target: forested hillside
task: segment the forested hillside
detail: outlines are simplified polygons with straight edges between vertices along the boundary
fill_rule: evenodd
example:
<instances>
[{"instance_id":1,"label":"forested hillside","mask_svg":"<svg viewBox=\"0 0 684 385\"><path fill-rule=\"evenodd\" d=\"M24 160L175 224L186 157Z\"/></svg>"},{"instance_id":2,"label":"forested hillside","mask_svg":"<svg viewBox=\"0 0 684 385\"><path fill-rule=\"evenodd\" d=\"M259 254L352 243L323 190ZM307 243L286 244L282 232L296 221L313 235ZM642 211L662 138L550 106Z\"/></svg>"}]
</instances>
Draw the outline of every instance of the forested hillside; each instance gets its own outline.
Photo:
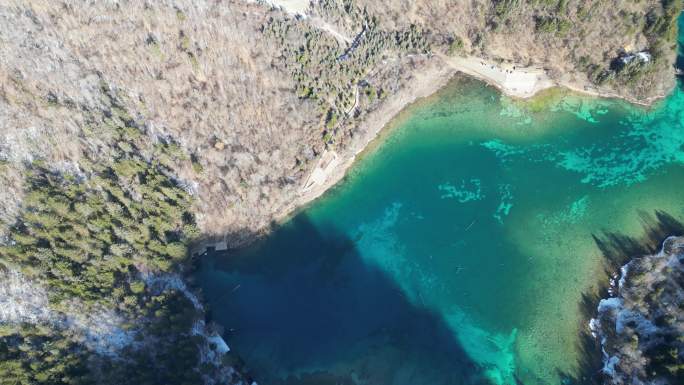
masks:
<instances>
[{"instance_id":1,"label":"forested hillside","mask_svg":"<svg viewBox=\"0 0 684 385\"><path fill-rule=\"evenodd\" d=\"M103 93L109 96L111 108L100 115L94 114L82 138L97 137L106 146L96 153L84 153L76 168L56 173L46 162L37 159L27 165L24 197L19 215L0 249L4 295L0 300L11 308L1 311L0 384L48 384L198 384L206 375L207 383L222 383L236 377L231 368L222 366L220 347L210 345L202 308L178 277L189 268L188 244L199 235L192 212L193 197L171 173L169 161L188 157L176 143L162 140L152 146L145 141L136 121L121 106L111 90L103 89Z\"/></svg>"}]
</instances>

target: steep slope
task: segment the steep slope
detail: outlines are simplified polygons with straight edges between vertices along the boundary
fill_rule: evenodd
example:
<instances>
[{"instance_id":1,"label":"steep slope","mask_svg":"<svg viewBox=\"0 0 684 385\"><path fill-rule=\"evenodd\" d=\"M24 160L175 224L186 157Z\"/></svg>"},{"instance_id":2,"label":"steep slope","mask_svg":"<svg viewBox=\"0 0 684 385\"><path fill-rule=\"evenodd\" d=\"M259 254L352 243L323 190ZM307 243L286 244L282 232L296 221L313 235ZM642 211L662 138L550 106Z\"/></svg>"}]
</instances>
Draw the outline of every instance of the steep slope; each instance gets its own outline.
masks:
<instances>
[{"instance_id":1,"label":"steep slope","mask_svg":"<svg viewBox=\"0 0 684 385\"><path fill-rule=\"evenodd\" d=\"M669 384L678 384L684 381L684 280L684 237L670 237L664 243L660 253L635 259L622 267L615 297L601 300L598 309L598 317L591 321L592 330L599 339L603 348L604 362L603 372L610 384L641 384L646 383Z\"/></svg>"}]
</instances>

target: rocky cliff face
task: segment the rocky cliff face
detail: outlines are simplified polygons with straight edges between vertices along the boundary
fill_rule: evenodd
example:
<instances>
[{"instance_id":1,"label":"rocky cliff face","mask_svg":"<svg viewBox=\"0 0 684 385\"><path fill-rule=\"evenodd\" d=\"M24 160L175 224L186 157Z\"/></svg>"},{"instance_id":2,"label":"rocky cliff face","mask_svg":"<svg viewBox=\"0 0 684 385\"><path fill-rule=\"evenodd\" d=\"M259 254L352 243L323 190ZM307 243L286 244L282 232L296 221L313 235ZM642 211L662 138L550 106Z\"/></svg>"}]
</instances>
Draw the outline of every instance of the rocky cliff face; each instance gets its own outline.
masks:
<instances>
[{"instance_id":1,"label":"rocky cliff face","mask_svg":"<svg viewBox=\"0 0 684 385\"><path fill-rule=\"evenodd\" d=\"M600 340L603 350L604 365L602 370L607 382L613 384L681 384L684 380L684 237L670 237L664 243L660 253L635 259L622 267L620 277L613 289L614 297L601 300L598 309L598 316L590 324L593 334Z\"/></svg>"}]
</instances>

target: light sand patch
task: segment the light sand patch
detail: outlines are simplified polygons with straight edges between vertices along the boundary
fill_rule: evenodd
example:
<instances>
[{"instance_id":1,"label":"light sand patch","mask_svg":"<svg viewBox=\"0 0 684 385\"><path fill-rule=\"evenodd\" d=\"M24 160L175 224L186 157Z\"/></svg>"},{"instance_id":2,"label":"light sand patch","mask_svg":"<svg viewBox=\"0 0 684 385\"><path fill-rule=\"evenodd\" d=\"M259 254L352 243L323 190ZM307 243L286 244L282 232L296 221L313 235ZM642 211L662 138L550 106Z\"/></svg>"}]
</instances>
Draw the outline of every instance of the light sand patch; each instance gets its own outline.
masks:
<instances>
[{"instance_id":1,"label":"light sand patch","mask_svg":"<svg viewBox=\"0 0 684 385\"><path fill-rule=\"evenodd\" d=\"M285 11L292 14L297 14L305 16L310 7L310 0L255 0L253 1L272 5L273 6L281 8Z\"/></svg>"},{"instance_id":2,"label":"light sand patch","mask_svg":"<svg viewBox=\"0 0 684 385\"><path fill-rule=\"evenodd\" d=\"M533 96L540 91L557 85L546 73L543 68L533 67L525 67L514 64L500 64L484 59L476 57L449 57L442 55L438 55L442 60L455 69L466 74L485 81L497 87L506 95L523 98L528 98Z\"/></svg>"},{"instance_id":3,"label":"light sand patch","mask_svg":"<svg viewBox=\"0 0 684 385\"><path fill-rule=\"evenodd\" d=\"M307 192L317 187L323 186L330 176L334 171L339 163L339 157L335 151L325 150L314 169L305 183L302 191Z\"/></svg>"}]
</instances>

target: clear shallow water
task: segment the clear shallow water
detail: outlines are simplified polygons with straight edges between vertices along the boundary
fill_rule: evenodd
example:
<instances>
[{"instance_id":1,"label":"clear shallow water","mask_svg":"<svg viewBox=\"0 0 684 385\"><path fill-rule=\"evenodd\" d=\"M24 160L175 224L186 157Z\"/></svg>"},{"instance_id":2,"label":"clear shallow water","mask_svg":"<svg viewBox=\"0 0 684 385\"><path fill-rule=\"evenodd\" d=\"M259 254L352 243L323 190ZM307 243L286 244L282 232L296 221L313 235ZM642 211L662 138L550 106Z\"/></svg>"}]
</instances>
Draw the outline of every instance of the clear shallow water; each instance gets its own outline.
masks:
<instances>
[{"instance_id":1,"label":"clear shallow water","mask_svg":"<svg viewBox=\"0 0 684 385\"><path fill-rule=\"evenodd\" d=\"M644 223L658 209L681 220L684 216L684 94L678 89L660 105L648 111L618 102L553 93L529 103L513 102L477 81L460 79L434 96L405 111L382 142L356 165L345 181L264 240L244 250L205 257L197 275L216 320L226 327L226 340L239 353L260 383L361 384L561 384L577 372L579 333L586 325L578 309L583 293L593 293L597 283L605 279L601 254L592 236L612 232L641 236Z\"/></svg>"}]
</instances>

